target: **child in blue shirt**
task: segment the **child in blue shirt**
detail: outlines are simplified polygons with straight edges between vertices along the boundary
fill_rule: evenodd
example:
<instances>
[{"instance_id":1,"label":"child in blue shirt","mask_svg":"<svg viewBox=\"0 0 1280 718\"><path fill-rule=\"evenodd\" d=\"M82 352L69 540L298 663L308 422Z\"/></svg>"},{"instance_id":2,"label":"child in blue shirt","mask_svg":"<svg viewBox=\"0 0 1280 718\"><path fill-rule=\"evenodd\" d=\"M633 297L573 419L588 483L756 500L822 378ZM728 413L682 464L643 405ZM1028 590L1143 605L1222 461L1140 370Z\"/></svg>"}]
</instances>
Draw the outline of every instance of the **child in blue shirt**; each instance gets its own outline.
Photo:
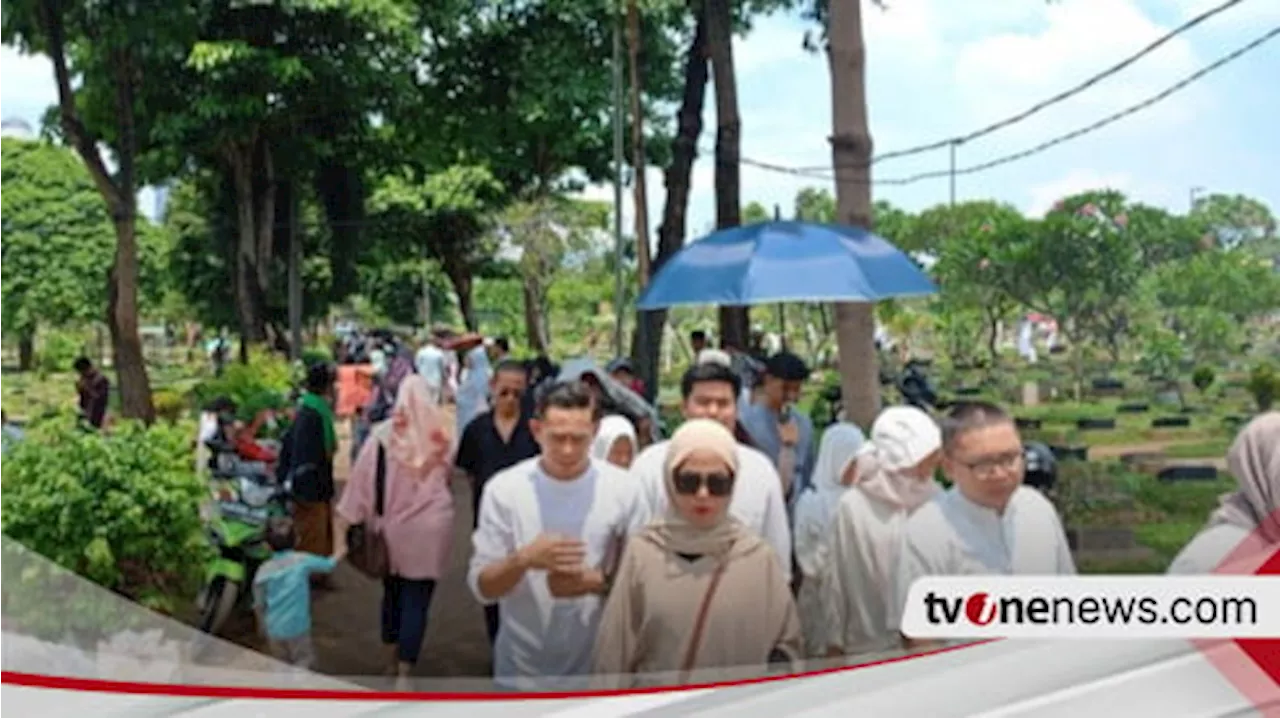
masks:
<instances>
[{"instance_id":1,"label":"child in blue shirt","mask_svg":"<svg viewBox=\"0 0 1280 718\"><path fill-rule=\"evenodd\" d=\"M256 573L253 584L254 605L260 625L264 630L273 654L282 661L307 669L315 668L315 656L311 638L310 581L311 574L329 574L343 557L339 552L327 558L294 550L297 538L292 521L288 519L278 519L269 524L266 538L274 553L271 559L262 564Z\"/></svg>"}]
</instances>

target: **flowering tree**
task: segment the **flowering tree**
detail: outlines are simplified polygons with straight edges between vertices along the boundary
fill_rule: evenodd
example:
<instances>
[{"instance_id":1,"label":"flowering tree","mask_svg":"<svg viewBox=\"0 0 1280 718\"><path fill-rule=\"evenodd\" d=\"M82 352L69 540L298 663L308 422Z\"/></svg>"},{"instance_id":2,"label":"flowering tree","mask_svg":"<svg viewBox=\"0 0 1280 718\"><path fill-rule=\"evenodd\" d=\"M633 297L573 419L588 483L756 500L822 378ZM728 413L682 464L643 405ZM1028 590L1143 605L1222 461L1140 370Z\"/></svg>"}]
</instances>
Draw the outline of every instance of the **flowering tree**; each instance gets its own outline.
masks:
<instances>
[{"instance_id":1,"label":"flowering tree","mask_svg":"<svg viewBox=\"0 0 1280 718\"><path fill-rule=\"evenodd\" d=\"M962 203L954 206L941 205L922 213L917 222L917 233L929 235L921 239L937 249L939 259L933 270L940 286L939 302L945 313L971 313L978 318L992 367L999 364L998 338L1001 324L1012 316L1018 301L1006 290L1010 282L998 280L997 275L1010 270L1011 265L992 261L1002 247L1019 241L1030 233L1030 224L1013 206L987 201Z\"/></svg>"},{"instance_id":2,"label":"flowering tree","mask_svg":"<svg viewBox=\"0 0 1280 718\"><path fill-rule=\"evenodd\" d=\"M1123 331L1121 310L1143 273L1142 253L1137 233L1131 231L1126 196L1114 190L1081 193L1061 200L1040 222L1029 225L1027 231L996 247L990 261L1003 267L991 277L991 282L1029 308L1054 317L1070 345L1078 397L1083 391L1085 341L1117 335Z\"/></svg>"}]
</instances>

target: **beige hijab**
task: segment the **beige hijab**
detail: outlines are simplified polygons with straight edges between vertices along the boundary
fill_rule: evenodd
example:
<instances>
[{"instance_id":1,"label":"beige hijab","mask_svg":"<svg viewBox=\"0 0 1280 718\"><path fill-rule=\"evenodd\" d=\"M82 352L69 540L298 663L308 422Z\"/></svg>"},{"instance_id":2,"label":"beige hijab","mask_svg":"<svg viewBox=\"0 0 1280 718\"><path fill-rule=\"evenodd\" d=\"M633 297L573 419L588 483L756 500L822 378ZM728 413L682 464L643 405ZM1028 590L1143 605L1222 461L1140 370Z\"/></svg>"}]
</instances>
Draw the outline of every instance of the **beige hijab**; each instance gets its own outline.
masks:
<instances>
[{"instance_id":1,"label":"beige hijab","mask_svg":"<svg viewBox=\"0 0 1280 718\"><path fill-rule=\"evenodd\" d=\"M696 419L684 423L675 433L670 441L664 466L664 480L669 499L666 514L648 527L641 535L665 550L677 553L697 555L725 555L738 543L747 533L742 524L728 513L728 501L716 524L709 528L701 528L693 525L675 509L677 496L674 486L674 476L678 468L695 452L710 451L720 458L736 477L738 469L737 444L732 434L719 423L704 419Z\"/></svg>"},{"instance_id":2,"label":"beige hijab","mask_svg":"<svg viewBox=\"0 0 1280 718\"><path fill-rule=\"evenodd\" d=\"M1210 525L1229 524L1254 532L1269 544L1280 544L1280 412L1272 411L1256 417L1240 432L1227 454L1228 468L1241 487L1235 492L1224 496L1220 506L1210 517Z\"/></svg>"}]
</instances>

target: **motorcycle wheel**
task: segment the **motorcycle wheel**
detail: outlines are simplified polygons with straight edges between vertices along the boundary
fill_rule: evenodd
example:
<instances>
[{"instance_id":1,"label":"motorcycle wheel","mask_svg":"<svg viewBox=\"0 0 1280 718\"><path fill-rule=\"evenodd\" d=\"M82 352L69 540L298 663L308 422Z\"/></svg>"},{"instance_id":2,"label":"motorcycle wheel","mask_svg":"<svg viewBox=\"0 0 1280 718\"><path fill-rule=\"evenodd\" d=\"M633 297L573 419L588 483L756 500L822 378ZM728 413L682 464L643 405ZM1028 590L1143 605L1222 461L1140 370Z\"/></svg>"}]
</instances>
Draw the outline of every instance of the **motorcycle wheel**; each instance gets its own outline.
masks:
<instances>
[{"instance_id":1,"label":"motorcycle wheel","mask_svg":"<svg viewBox=\"0 0 1280 718\"><path fill-rule=\"evenodd\" d=\"M199 604L201 611L199 628L202 632L212 635L216 635L232 612L239 595L239 585L223 576L217 576L211 582L207 584L200 597Z\"/></svg>"}]
</instances>

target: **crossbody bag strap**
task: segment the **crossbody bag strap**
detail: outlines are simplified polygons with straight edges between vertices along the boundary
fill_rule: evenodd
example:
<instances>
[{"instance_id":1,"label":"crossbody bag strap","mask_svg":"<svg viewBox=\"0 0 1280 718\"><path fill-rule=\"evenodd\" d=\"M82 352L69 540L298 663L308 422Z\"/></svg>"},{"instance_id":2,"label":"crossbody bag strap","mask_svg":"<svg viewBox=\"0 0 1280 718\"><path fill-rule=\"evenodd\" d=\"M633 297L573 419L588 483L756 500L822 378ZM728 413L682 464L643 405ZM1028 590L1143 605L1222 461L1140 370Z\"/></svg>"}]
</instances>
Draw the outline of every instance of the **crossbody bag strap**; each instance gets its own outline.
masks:
<instances>
[{"instance_id":1,"label":"crossbody bag strap","mask_svg":"<svg viewBox=\"0 0 1280 718\"><path fill-rule=\"evenodd\" d=\"M712 576L711 581L704 596L696 617L687 651L681 669L681 682L685 682L688 677L688 673L692 670L702 638L711 603L717 590L720 581L727 567L728 562L727 557L718 564Z\"/></svg>"},{"instance_id":2,"label":"crossbody bag strap","mask_svg":"<svg viewBox=\"0 0 1280 718\"><path fill-rule=\"evenodd\" d=\"M377 459L377 464L375 484L375 515L381 517L384 511L386 484L386 465L385 448L379 440Z\"/></svg>"}]
</instances>

